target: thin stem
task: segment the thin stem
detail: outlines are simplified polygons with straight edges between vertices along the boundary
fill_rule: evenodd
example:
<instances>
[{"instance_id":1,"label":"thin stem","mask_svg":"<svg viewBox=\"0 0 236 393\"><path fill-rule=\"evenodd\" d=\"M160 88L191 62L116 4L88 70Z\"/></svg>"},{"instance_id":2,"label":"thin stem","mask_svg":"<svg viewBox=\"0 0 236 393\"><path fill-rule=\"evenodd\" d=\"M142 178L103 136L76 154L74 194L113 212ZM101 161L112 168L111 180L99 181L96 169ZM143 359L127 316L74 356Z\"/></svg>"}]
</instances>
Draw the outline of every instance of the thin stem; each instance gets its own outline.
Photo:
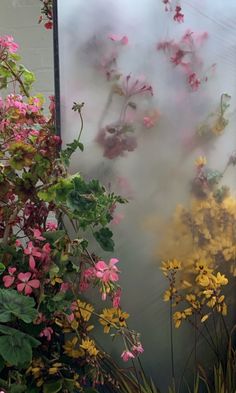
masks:
<instances>
[{"instance_id":1,"label":"thin stem","mask_svg":"<svg viewBox=\"0 0 236 393\"><path fill-rule=\"evenodd\" d=\"M21 87L22 90L26 97L30 97L30 96L25 87L24 84L19 76L15 72L12 68L10 64L6 61L5 60L6 68L8 68L12 74L18 82Z\"/></svg>"},{"instance_id":2,"label":"thin stem","mask_svg":"<svg viewBox=\"0 0 236 393\"><path fill-rule=\"evenodd\" d=\"M174 351L173 334L173 304L172 299L170 299L169 306L169 313L170 331L170 335L171 353L171 365L172 377L172 381L174 392L175 390L175 376L174 359Z\"/></svg>"}]
</instances>

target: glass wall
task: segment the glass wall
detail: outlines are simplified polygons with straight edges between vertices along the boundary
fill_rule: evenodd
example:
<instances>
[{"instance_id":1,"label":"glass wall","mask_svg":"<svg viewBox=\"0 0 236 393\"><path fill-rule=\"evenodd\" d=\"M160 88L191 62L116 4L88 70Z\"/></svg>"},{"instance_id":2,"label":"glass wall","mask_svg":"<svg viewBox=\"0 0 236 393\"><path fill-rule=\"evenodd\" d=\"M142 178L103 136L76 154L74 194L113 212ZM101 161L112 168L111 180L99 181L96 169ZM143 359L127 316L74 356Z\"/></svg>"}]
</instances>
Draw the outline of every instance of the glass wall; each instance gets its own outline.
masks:
<instances>
[{"instance_id":1,"label":"glass wall","mask_svg":"<svg viewBox=\"0 0 236 393\"><path fill-rule=\"evenodd\" d=\"M114 212L113 227L115 234L116 252L122 271L123 307L131 313L131 322L141 333L145 351L143 358L148 371L161 387L166 387L171 378L170 333L170 314L175 315L173 325L175 373L179 376L202 358L207 362L211 360L211 349L204 342L201 326L197 338L188 320L195 301L190 295L203 298L209 274L225 273L229 280L226 291L228 297L233 294L235 254L236 178L235 174L236 154L235 114L236 102L236 75L235 71L236 53L236 2L232 0L225 1L199 0L172 1L150 0L66 0L58 0L61 83L62 133L64 144L75 138L80 127L78 115L71 110L73 102L85 102L83 111L84 125L82 141L85 145L85 152L74 155L72 171L79 170L89 177L97 177L110 189L128 199L129 203ZM160 267L168 274L169 266L160 262L175 259L181 263L181 269L176 261L176 280L167 293L169 282ZM206 312L202 308L197 315L196 324L207 323L208 329L212 330L211 306L205 298ZM227 323L231 326L234 305L228 300L229 317ZM224 299L220 298L218 313L226 314ZM179 303L170 310L170 296L172 303ZM219 295L221 288L220 283L217 288ZM182 293L186 297L183 305ZM192 348L195 339L196 347Z\"/></svg>"}]
</instances>

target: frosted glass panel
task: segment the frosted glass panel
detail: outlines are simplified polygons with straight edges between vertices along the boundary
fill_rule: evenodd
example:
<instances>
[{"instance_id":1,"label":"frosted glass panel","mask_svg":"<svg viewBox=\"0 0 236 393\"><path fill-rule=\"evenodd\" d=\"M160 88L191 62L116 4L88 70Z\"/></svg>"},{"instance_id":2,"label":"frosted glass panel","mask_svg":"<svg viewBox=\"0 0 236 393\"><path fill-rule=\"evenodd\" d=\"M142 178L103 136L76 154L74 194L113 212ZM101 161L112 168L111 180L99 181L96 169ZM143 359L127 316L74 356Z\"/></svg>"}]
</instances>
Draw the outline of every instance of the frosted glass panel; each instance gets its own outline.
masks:
<instances>
[{"instance_id":1,"label":"frosted glass panel","mask_svg":"<svg viewBox=\"0 0 236 393\"><path fill-rule=\"evenodd\" d=\"M73 158L72 171L80 170L89 177L97 177L109 188L127 198L130 203L114 212L113 228L116 244L116 255L121 261L123 293L123 307L132 314L131 322L135 328L141 332L145 350L143 361L148 371L161 387L165 388L171 379L170 372L169 307L163 300L163 292L169 286L160 269L161 261L176 258L187 264L188 258L196 258L196 238L189 240L187 226L178 225L178 215L182 214L180 204L190 211L204 209L200 204L211 198L222 197L212 194L216 187L220 194L217 184L229 186L231 196L235 196L234 150L236 146L235 126L236 90L235 60L236 56L236 1L189 0L180 2L182 9L176 9L177 2L154 0L58 0L61 80L62 138L65 143L76 137L80 126L78 116L70 110L74 101L84 103L84 131L82 140L86 148L83 154L79 153ZM174 331L176 373L180 375L191 351L194 331L186 325ZM209 235L202 233L205 242L216 239L219 234L215 232ZM199 337L199 358L204 350ZM191 205L194 197L197 206ZM203 252L202 242L198 248Z\"/></svg>"}]
</instances>

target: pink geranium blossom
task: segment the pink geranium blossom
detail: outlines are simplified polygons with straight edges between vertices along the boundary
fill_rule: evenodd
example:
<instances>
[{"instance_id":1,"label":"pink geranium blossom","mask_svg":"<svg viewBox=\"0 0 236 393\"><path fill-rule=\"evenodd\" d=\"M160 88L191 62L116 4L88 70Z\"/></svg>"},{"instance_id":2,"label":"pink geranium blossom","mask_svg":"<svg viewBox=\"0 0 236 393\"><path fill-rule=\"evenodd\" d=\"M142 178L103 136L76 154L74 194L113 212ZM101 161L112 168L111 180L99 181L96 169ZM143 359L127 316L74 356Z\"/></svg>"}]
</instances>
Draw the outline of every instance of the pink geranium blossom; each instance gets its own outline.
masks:
<instances>
[{"instance_id":1,"label":"pink geranium blossom","mask_svg":"<svg viewBox=\"0 0 236 393\"><path fill-rule=\"evenodd\" d=\"M14 42L13 37L8 35L7 35L0 37L0 51L3 47L3 49L7 49L10 53L14 53L18 51L19 46L18 44Z\"/></svg>"},{"instance_id":2,"label":"pink geranium blossom","mask_svg":"<svg viewBox=\"0 0 236 393\"><path fill-rule=\"evenodd\" d=\"M40 281L36 279L34 279L30 280L30 279L32 275L30 272L25 272L27 273L19 273L18 276L17 276L20 282L21 283L17 284L17 288L18 292L23 292L24 290L25 295L29 295L34 291L32 290L40 287Z\"/></svg>"},{"instance_id":3,"label":"pink geranium blossom","mask_svg":"<svg viewBox=\"0 0 236 393\"><path fill-rule=\"evenodd\" d=\"M137 343L136 345L133 345L132 349L132 353L136 356L137 356L142 353L144 352L144 351L143 347L141 343Z\"/></svg>"},{"instance_id":4,"label":"pink geranium blossom","mask_svg":"<svg viewBox=\"0 0 236 393\"><path fill-rule=\"evenodd\" d=\"M32 229L33 235L33 237L37 240L45 240L45 239L42 235L42 234L41 230L37 229Z\"/></svg>"},{"instance_id":5,"label":"pink geranium blossom","mask_svg":"<svg viewBox=\"0 0 236 393\"><path fill-rule=\"evenodd\" d=\"M183 23L184 21L184 15L185 14L181 13L182 8L180 6L176 6L175 10L175 14L173 18L176 21L180 23Z\"/></svg>"},{"instance_id":6,"label":"pink geranium blossom","mask_svg":"<svg viewBox=\"0 0 236 393\"><path fill-rule=\"evenodd\" d=\"M53 329L51 327L47 327L45 328L41 331L39 336L42 337L44 337L48 340L46 341L51 341L52 336L53 332Z\"/></svg>"},{"instance_id":7,"label":"pink geranium blossom","mask_svg":"<svg viewBox=\"0 0 236 393\"><path fill-rule=\"evenodd\" d=\"M7 275L3 276L3 280L4 284L5 287L8 288L13 284L15 280L14 273L16 272L16 268L14 267L9 267L8 270L9 275Z\"/></svg>"},{"instance_id":8,"label":"pink geranium blossom","mask_svg":"<svg viewBox=\"0 0 236 393\"><path fill-rule=\"evenodd\" d=\"M34 246L32 242L30 241L27 246L28 247L24 249L24 254L28 255L29 257L29 266L31 270L34 270L36 265L35 259L34 257L40 258L42 254L41 253L38 248Z\"/></svg>"},{"instance_id":9,"label":"pink geranium blossom","mask_svg":"<svg viewBox=\"0 0 236 393\"><path fill-rule=\"evenodd\" d=\"M95 266L96 270L96 277L100 278L104 283L110 281L114 282L119 280L118 272L118 268L115 266L119 261L119 260L115 258L111 258L108 265L103 261L101 261L97 262Z\"/></svg>"},{"instance_id":10,"label":"pink geranium blossom","mask_svg":"<svg viewBox=\"0 0 236 393\"><path fill-rule=\"evenodd\" d=\"M46 225L46 229L50 231L54 231L57 230L58 226L58 225L57 223L52 221L48 221Z\"/></svg>"},{"instance_id":11,"label":"pink geranium blossom","mask_svg":"<svg viewBox=\"0 0 236 393\"><path fill-rule=\"evenodd\" d=\"M130 360L130 359L134 359L135 358L134 354L130 351L128 350L124 350L121 355L121 358L124 359L122 360L126 362Z\"/></svg>"}]
</instances>

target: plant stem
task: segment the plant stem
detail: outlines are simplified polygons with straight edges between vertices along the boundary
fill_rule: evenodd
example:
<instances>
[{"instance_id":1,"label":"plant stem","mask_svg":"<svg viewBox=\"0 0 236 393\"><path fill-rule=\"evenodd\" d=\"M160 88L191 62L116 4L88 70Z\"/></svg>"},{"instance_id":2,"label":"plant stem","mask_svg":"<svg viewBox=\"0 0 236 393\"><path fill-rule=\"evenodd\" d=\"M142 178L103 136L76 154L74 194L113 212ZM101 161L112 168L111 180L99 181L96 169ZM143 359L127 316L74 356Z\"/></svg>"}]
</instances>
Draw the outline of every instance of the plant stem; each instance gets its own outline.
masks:
<instances>
[{"instance_id":1,"label":"plant stem","mask_svg":"<svg viewBox=\"0 0 236 393\"><path fill-rule=\"evenodd\" d=\"M170 299L169 306L169 314L170 332L170 336L171 354L171 366L172 378L173 392L175 392L175 376L174 359L174 351L173 334L173 309L172 299Z\"/></svg>"}]
</instances>

